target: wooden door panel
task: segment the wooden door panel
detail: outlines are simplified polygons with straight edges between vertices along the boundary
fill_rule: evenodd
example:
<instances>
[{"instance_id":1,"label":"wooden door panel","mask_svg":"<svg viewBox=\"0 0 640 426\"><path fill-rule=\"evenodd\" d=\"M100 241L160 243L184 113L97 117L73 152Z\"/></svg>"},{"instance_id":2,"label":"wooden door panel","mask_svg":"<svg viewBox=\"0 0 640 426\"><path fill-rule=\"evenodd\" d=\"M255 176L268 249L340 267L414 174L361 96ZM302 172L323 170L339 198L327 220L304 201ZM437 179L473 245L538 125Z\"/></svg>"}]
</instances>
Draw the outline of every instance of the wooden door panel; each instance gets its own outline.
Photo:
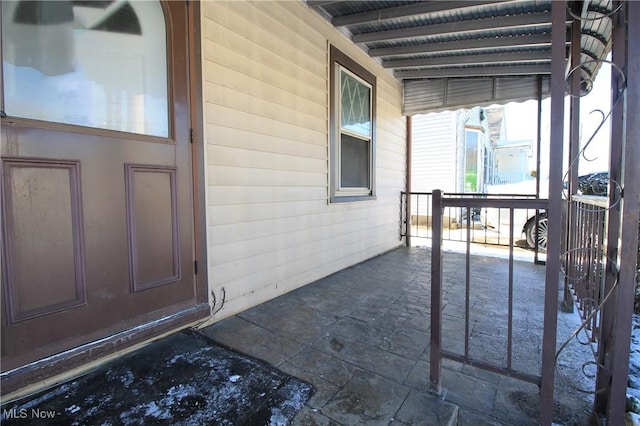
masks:
<instances>
[{"instance_id":1,"label":"wooden door panel","mask_svg":"<svg viewBox=\"0 0 640 426\"><path fill-rule=\"evenodd\" d=\"M186 59L186 2L167 2L162 4L166 16L170 129L168 137L150 136L14 117L2 118L3 249L2 272L2 372L37 360L189 309L197 305L193 263L194 259L192 177L189 134L188 77Z\"/></svg>"},{"instance_id":2,"label":"wooden door panel","mask_svg":"<svg viewBox=\"0 0 640 426\"><path fill-rule=\"evenodd\" d=\"M176 168L127 165L126 183L129 243L129 254L130 271L133 291L140 291L180 280L181 272L177 213Z\"/></svg>"},{"instance_id":3,"label":"wooden door panel","mask_svg":"<svg viewBox=\"0 0 640 426\"><path fill-rule=\"evenodd\" d=\"M79 195L79 164L74 162L10 159L3 159L5 204L5 237L7 241L6 295L7 301L7 321L13 323L83 305L86 299L82 241L82 228Z\"/></svg>"}]
</instances>

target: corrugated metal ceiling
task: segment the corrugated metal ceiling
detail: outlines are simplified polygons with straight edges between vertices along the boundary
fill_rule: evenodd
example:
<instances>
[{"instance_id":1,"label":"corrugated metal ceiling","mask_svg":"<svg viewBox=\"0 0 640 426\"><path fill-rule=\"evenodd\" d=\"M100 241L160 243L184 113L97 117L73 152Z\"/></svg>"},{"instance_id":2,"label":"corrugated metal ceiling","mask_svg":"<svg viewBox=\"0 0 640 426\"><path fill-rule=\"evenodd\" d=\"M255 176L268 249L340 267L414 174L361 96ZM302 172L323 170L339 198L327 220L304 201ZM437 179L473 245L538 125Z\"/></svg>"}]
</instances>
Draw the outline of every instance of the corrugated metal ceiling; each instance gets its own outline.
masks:
<instances>
[{"instance_id":1,"label":"corrugated metal ceiling","mask_svg":"<svg viewBox=\"0 0 640 426\"><path fill-rule=\"evenodd\" d=\"M409 114L471 106L464 103L465 96L450 97L455 93L467 91L467 98L478 105L536 98L539 75L542 82L543 96L548 93L548 81L551 69L551 0L466 1L364 1L307 0L307 4L340 29L404 83L404 113ZM586 2L568 2L568 7L581 18L581 39L582 61L587 63L582 70L584 78L593 78L598 68L593 59L604 59L610 49L611 21L606 16L612 9L611 0L593 0ZM567 13L567 58L569 49L571 15ZM439 102L427 91L441 89Z\"/></svg>"}]
</instances>

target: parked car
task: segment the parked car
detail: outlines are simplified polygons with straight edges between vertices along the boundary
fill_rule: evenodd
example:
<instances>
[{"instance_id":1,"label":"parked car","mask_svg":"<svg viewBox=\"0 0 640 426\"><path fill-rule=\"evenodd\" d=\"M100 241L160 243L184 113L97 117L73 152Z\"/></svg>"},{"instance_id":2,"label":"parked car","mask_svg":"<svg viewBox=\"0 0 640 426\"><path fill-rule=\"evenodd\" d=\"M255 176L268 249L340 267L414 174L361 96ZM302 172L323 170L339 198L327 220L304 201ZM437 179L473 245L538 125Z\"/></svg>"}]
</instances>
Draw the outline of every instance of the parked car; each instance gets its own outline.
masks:
<instances>
[{"instance_id":1,"label":"parked car","mask_svg":"<svg viewBox=\"0 0 640 426\"><path fill-rule=\"evenodd\" d=\"M536 210L522 209L514 209L513 216L514 239L518 239L524 235L528 247L535 247L535 241L536 237L535 228L537 222L540 230L538 237L538 246L540 250L545 250L547 242L547 219L546 212L542 211L538 211L537 221L536 219ZM487 194L492 195L501 195L505 197L526 195L530 196L534 196L536 191L536 182L534 178L526 181L511 184L493 185L487 186ZM484 226L493 229L502 234L508 234L509 230L511 226L509 209L485 208L481 213L481 220ZM541 182L541 198L546 198L546 192L544 182Z\"/></svg>"},{"instance_id":2,"label":"parked car","mask_svg":"<svg viewBox=\"0 0 640 426\"><path fill-rule=\"evenodd\" d=\"M546 251L547 245L547 238L548 220L546 211L538 211L531 209L515 209L513 226L515 238L523 236L528 247L534 248L538 239L538 248L542 251ZM578 178L579 188L577 192L584 195L606 195L609 182L609 172L598 172L583 175ZM510 222L509 209L486 208L481 212L481 220L484 226L494 229L503 234L508 233ZM536 183L535 179L517 183L500 185L488 185L487 194L504 195L535 195ZM548 198L548 179L540 182L540 198Z\"/></svg>"}]
</instances>

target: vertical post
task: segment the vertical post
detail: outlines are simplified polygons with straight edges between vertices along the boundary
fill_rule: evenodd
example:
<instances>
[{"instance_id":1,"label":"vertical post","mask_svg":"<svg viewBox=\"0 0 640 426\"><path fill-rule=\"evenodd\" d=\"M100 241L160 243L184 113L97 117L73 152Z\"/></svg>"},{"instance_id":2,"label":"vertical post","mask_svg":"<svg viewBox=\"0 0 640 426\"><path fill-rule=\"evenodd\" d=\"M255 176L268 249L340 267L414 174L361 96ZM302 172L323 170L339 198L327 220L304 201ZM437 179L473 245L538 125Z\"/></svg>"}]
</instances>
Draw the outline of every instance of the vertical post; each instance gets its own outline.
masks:
<instances>
[{"instance_id":1,"label":"vertical post","mask_svg":"<svg viewBox=\"0 0 640 426\"><path fill-rule=\"evenodd\" d=\"M598 363L606 368L598 370L596 380L596 389L605 389L605 392L596 393L594 407L596 412L602 414L606 413L611 382L610 371L611 355L613 347L614 320L616 305L616 293L605 304L602 309L602 314L600 337L598 348ZM622 182L622 151L624 132L624 104L621 98L624 94L619 91L622 76L612 68L611 73L611 95L612 111L610 119L611 128L609 177L612 182ZM614 185L609 184L609 206L615 206L609 210L606 227L607 239L607 253L605 275L605 281L603 293L607 294L615 284L617 277L615 265L618 259L618 246L621 217L621 204L615 204L617 199L620 195ZM626 38L624 10L620 10L612 17L612 62L622 69L626 68ZM620 2L614 2L613 7L617 7ZM625 2L624 8L628 7Z\"/></svg>"},{"instance_id":2,"label":"vertical post","mask_svg":"<svg viewBox=\"0 0 640 426\"><path fill-rule=\"evenodd\" d=\"M548 238L544 304L544 321L542 359L542 376L540 392L540 404L539 423L543 425L550 425L553 420L555 359L559 277L561 220L562 198L562 163L564 118L565 72L566 9L566 1L553 1L552 6L552 51L551 74L551 109L550 132L550 153L557 155L550 155L549 164Z\"/></svg>"},{"instance_id":3,"label":"vertical post","mask_svg":"<svg viewBox=\"0 0 640 426\"><path fill-rule=\"evenodd\" d=\"M615 311L615 330L612 357L612 369L611 388L607 420L608 425L624 424L626 393L627 385L632 321L633 315L636 270L633 266L636 261L638 245L637 239L640 216L640 189L638 185L640 174L638 167L640 160L640 63L638 57L640 53L640 27L636 24L630 25L634 22L640 22L640 4L636 2L625 2L627 29L627 49L626 53L627 63L627 85L625 97L626 105L625 121L623 131L627 133L623 139L623 180L624 196L622 200L622 229L619 254L621 268L619 272L617 305Z\"/></svg>"},{"instance_id":4,"label":"vertical post","mask_svg":"<svg viewBox=\"0 0 640 426\"><path fill-rule=\"evenodd\" d=\"M513 337L513 304L514 300L513 295L514 265L514 226L509 226L509 256L508 275L509 273L508 282L508 320L507 343L507 368L510 372L512 369L512 359ZM513 207L509 209L510 224L514 224L514 209Z\"/></svg>"},{"instance_id":5,"label":"vertical post","mask_svg":"<svg viewBox=\"0 0 640 426\"><path fill-rule=\"evenodd\" d=\"M467 217L466 224L466 237L465 274L465 325L464 348L465 358L469 358L470 321L470 288L471 266L471 223L470 217L471 213L471 208L466 206L466 211L465 213Z\"/></svg>"},{"instance_id":6,"label":"vertical post","mask_svg":"<svg viewBox=\"0 0 640 426\"><path fill-rule=\"evenodd\" d=\"M441 381L441 349L442 337L441 335L442 307L442 219L443 211L441 190L434 190L432 194L432 249L431 272L431 312L430 355L430 391L439 395L442 393Z\"/></svg>"},{"instance_id":7,"label":"vertical post","mask_svg":"<svg viewBox=\"0 0 640 426\"><path fill-rule=\"evenodd\" d=\"M537 92L537 128L536 151L536 198L539 199L540 197L540 185L541 163L541 148L542 134L541 136L542 128L542 99L543 89L542 84L543 76L538 74L537 85L538 83Z\"/></svg>"},{"instance_id":8,"label":"vertical post","mask_svg":"<svg viewBox=\"0 0 640 426\"><path fill-rule=\"evenodd\" d=\"M569 163L568 178L568 199L564 201L570 205L572 195L577 194L578 183L580 140L580 113L581 75L580 70L573 72L570 83L571 92L570 115L569 154L568 165ZM571 69L573 70L580 66L581 52L581 21L574 18L571 28ZM568 280L564 279L564 286L563 310L566 312L573 312L573 300L570 289ZM576 235L572 232L567 232L563 237L564 248L563 246L563 253L572 247L573 237ZM571 208L567 208L566 213L568 217L568 230L575 230L575 216ZM562 260L568 263L568 256ZM565 271L569 266L565 263Z\"/></svg>"},{"instance_id":9,"label":"vertical post","mask_svg":"<svg viewBox=\"0 0 640 426\"><path fill-rule=\"evenodd\" d=\"M407 247L411 247L411 188L412 156L412 117L407 115L406 120L406 218L406 233L405 242ZM417 218L418 223L419 225L419 218Z\"/></svg>"},{"instance_id":10,"label":"vertical post","mask_svg":"<svg viewBox=\"0 0 640 426\"><path fill-rule=\"evenodd\" d=\"M541 163L542 119L542 95L543 91L542 84L543 79L542 75L538 75L537 110L537 128L536 151L537 160L536 161L536 199L540 199L540 185ZM535 239L534 262L536 264L543 264L543 262L539 260L539 255L538 238ZM539 214L539 210L537 208L535 212L537 218Z\"/></svg>"}]
</instances>

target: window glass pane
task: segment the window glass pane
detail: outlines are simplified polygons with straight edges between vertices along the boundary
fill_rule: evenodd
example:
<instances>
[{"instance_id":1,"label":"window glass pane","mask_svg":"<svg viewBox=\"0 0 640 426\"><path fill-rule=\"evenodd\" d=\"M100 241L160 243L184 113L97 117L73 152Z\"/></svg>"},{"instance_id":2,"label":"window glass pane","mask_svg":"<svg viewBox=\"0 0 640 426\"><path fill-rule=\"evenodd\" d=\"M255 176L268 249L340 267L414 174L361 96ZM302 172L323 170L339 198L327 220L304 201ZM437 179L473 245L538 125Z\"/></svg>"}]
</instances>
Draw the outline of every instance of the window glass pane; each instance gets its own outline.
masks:
<instances>
[{"instance_id":1,"label":"window glass pane","mask_svg":"<svg viewBox=\"0 0 640 426\"><path fill-rule=\"evenodd\" d=\"M370 145L369 141L356 138L342 133L341 138L341 181L340 183L342 188L370 188L370 162L369 158L370 156L369 149Z\"/></svg>"},{"instance_id":2,"label":"window glass pane","mask_svg":"<svg viewBox=\"0 0 640 426\"><path fill-rule=\"evenodd\" d=\"M475 131L465 131L465 177L464 186L465 192L475 192L478 188L478 151L479 133Z\"/></svg>"},{"instance_id":3,"label":"window glass pane","mask_svg":"<svg viewBox=\"0 0 640 426\"><path fill-rule=\"evenodd\" d=\"M165 21L160 4L156 1L86 1L2 1L2 38L5 111L6 115L165 137L169 134Z\"/></svg>"},{"instance_id":4,"label":"window glass pane","mask_svg":"<svg viewBox=\"0 0 640 426\"><path fill-rule=\"evenodd\" d=\"M370 87L366 85L346 72L342 71L341 74L341 128L353 132L368 136L371 136L371 118L370 105L371 91Z\"/></svg>"}]
</instances>

